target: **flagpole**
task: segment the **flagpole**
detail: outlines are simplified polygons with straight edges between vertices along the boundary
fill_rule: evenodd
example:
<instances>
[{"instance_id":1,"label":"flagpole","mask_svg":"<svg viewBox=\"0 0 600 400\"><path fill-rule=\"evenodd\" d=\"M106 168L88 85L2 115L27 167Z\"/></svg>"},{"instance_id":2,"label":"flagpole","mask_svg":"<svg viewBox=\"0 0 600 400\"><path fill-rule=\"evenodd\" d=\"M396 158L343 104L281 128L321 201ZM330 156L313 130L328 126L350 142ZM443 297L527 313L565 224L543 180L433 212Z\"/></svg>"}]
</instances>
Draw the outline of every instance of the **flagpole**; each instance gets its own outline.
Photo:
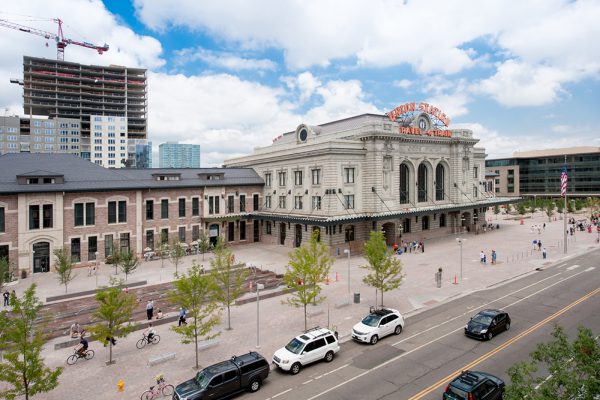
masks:
<instances>
[{"instance_id":1,"label":"flagpole","mask_svg":"<svg viewBox=\"0 0 600 400\"><path fill-rule=\"evenodd\" d=\"M568 253L567 252L567 194L565 189L564 200L564 206L563 210L564 216L563 215L564 227L563 231L564 233L564 254ZM567 158L565 154L564 159L564 165L566 169Z\"/></svg>"}]
</instances>

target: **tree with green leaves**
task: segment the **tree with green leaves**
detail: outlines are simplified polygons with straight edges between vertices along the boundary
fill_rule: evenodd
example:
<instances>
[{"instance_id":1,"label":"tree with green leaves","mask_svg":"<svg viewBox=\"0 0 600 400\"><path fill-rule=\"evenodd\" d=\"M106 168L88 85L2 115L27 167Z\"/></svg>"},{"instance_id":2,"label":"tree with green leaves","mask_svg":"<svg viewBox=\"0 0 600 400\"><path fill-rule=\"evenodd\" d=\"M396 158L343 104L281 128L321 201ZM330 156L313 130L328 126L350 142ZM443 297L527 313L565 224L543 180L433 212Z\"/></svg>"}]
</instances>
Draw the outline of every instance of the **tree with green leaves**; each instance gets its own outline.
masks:
<instances>
[{"instance_id":1,"label":"tree with green leaves","mask_svg":"<svg viewBox=\"0 0 600 400\"><path fill-rule=\"evenodd\" d=\"M210 249L210 243L209 239L205 233L203 232L202 231L198 240L198 250L201 252L203 261L204 261L204 256Z\"/></svg>"},{"instance_id":2,"label":"tree with green leaves","mask_svg":"<svg viewBox=\"0 0 600 400\"><path fill-rule=\"evenodd\" d=\"M113 339L117 337L125 337L135 330L135 324L130 323L136 303L134 295L122 291L118 286L122 281L111 280L111 284L115 286L104 287L96 293L95 298L99 305L98 309L93 313L93 321L98 322L89 328L90 333L96 337L102 343L109 346L109 360L106 364L114 364L112 356Z\"/></svg>"},{"instance_id":3,"label":"tree with green leaves","mask_svg":"<svg viewBox=\"0 0 600 400\"><path fill-rule=\"evenodd\" d=\"M62 372L63 368L59 367L55 369L47 368L41 355L44 344L44 340L40 328L34 325L42 304L35 295L35 283L24 291L22 299L12 294L10 301L13 310L0 312L0 335L2 339L0 347L4 352L0 365L0 381L8 383L0 388L0 397L11 400L23 396L27 400L37 394L49 392L58 386L58 379Z\"/></svg>"},{"instance_id":4,"label":"tree with green leaves","mask_svg":"<svg viewBox=\"0 0 600 400\"><path fill-rule=\"evenodd\" d=\"M227 309L228 326L227 330L231 330L230 308L241 295L245 292L243 286L245 281L249 274L249 270L241 265L234 265L234 255L229 245L223 239L219 238L214 250L214 258L210 261L211 267L210 274L215 283L215 290L214 297L216 301Z\"/></svg>"},{"instance_id":5,"label":"tree with green leaves","mask_svg":"<svg viewBox=\"0 0 600 400\"><path fill-rule=\"evenodd\" d=\"M130 250L123 250L119 252L118 260L119 260L118 266L125 275L125 281L127 281L129 275L136 271L137 267L140 265L140 261L134 252Z\"/></svg>"},{"instance_id":6,"label":"tree with green leaves","mask_svg":"<svg viewBox=\"0 0 600 400\"><path fill-rule=\"evenodd\" d=\"M305 331L307 328L307 305L312 303L316 305L324 301L325 297L320 295L321 291L321 284L327 277L330 271L333 261L328 248L325 244L319 241L319 232L315 230L312 234L310 241L300 247L296 248L294 252L289 254L289 266L287 266L283 278L284 283L293 290L283 303L298 308L303 307L304 311L304 323Z\"/></svg>"},{"instance_id":7,"label":"tree with green leaves","mask_svg":"<svg viewBox=\"0 0 600 400\"><path fill-rule=\"evenodd\" d=\"M9 258L3 257L1 258L0 259L0 291L1 293L3 289L5 284L10 281L10 265L8 259Z\"/></svg>"},{"instance_id":8,"label":"tree with green leaves","mask_svg":"<svg viewBox=\"0 0 600 400\"><path fill-rule=\"evenodd\" d=\"M73 265L72 258L68 249L63 247L55 249L53 253L55 257L56 263L55 269L57 273L57 278L60 284L65 286L65 293L67 293L68 285L76 276L73 270Z\"/></svg>"},{"instance_id":9,"label":"tree with green leaves","mask_svg":"<svg viewBox=\"0 0 600 400\"><path fill-rule=\"evenodd\" d=\"M545 201L543 207L544 210L548 217L548 220L551 221L554 213L555 204L554 203L550 198L549 200Z\"/></svg>"},{"instance_id":10,"label":"tree with green leaves","mask_svg":"<svg viewBox=\"0 0 600 400\"><path fill-rule=\"evenodd\" d=\"M360 267L366 269L369 273L363 278L363 282L369 286L373 287L381 293L381 306L383 306L383 296L385 292L390 291L399 287L403 279L401 262L387 246L383 232L379 231L371 231L369 240L365 244L365 255L368 265Z\"/></svg>"},{"instance_id":11,"label":"tree with green leaves","mask_svg":"<svg viewBox=\"0 0 600 400\"><path fill-rule=\"evenodd\" d=\"M170 262L174 265L176 269L175 274L179 273L178 272L178 267L182 262L183 257L187 254L182 244L179 240L175 239L171 244L170 257Z\"/></svg>"},{"instance_id":12,"label":"tree with green leaves","mask_svg":"<svg viewBox=\"0 0 600 400\"><path fill-rule=\"evenodd\" d=\"M525 204L523 203L525 202L519 202L517 205L517 210L518 214L523 215L527 212L527 209Z\"/></svg>"},{"instance_id":13,"label":"tree with green leaves","mask_svg":"<svg viewBox=\"0 0 600 400\"><path fill-rule=\"evenodd\" d=\"M556 204L557 209L557 213L562 215L564 210L564 203L563 199L559 199Z\"/></svg>"},{"instance_id":14,"label":"tree with green leaves","mask_svg":"<svg viewBox=\"0 0 600 400\"><path fill-rule=\"evenodd\" d=\"M188 314L189 322L180 326L176 326L170 327L173 331L181 335L181 342L184 344L194 343L195 353L195 368L199 370L198 353L198 340L201 339L207 340L216 337L220 333L211 333L212 329L220 322L219 314L220 308L213 298L214 290L214 281L210 275L201 273L199 268L194 260L191 268L187 272L187 274L177 274L176 279L173 283L174 289L168 293L168 297L171 302L185 308Z\"/></svg>"},{"instance_id":15,"label":"tree with green leaves","mask_svg":"<svg viewBox=\"0 0 600 400\"><path fill-rule=\"evenodd\" d=\"M500 208L498 204L496 204L493 209L494 214L497 216L500 212Z\"/></svg>"},{"instance_id":16,"label":"tree with green leaves","mask_svg":"<svg viewBox=\"0 0 600 400\"><path fill-rule=\"evenodd\" d=\"M573 213L574 211L574 202L573 200L569 201L568 199L567 204L567 212L569 213Z\"/></svg>"},{"instance_id":17,"label":"tree with green leaves","mask_svg":"<svg viewBox=\"0 0 600 400\"><path fill-rule=\"evenodd\" d=\"M552 334L554 340L548 343L540 343L530 355L530 361L519 362L511 366L507 371L511 382L506 387L504 400L519 400L523 399L540 400L571 399L594 399L600 392L600 343L595 339L592 330L579 326L577 337L571 342L562 327L556 325Z\"/></svg>"},{"instance_id":18,"label":"tree with green leaves","mask_svg":"<svg viewBox=\"0 0 600 400\"><path fill-rule=\"evenodd\" d=\"M158 245L158 254L161 260L161 268L164 268L164 260L168 257L170 248L169 243L168 236L165 232L161 232Z\"/></svg>"}]
</instances>

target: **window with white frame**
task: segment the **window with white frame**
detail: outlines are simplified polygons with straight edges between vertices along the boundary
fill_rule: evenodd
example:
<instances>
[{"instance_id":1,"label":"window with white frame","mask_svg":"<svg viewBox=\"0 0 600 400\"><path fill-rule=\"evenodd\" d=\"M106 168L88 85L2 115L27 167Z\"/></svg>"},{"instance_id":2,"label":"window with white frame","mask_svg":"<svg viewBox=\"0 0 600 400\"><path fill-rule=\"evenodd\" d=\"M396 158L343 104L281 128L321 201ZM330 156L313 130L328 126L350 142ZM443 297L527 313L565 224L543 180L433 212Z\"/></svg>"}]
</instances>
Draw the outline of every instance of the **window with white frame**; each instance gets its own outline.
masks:
<instances>
[{"instance_id":1,"label":"window with white frame","mask_svg":"<svg viewBox=\"0 0 600 400\"><path fill-rule=\"evenodd\" d=\"M266 197L265 195L265 208L266 208L270 209L271 207L271 195L267 195Z\"/></svg>"},{"instance_id":2,"label":"window with white frame","mask_svg":"<svg viewBox=\"0 0 600 400\"><path fill-rule=\"evenodd\" d=\"M294 201L294 208L297 209L303 209L302 196L295 196Z\"/></svg>"},{"instance_id":3,"label":"window with white frame","mask_svg":"<svg viewBox=\"0 0 600 400\"><path fill-rule=\"evenodd\" d=\"M344 183L354 183L355 181L355 168L351 167L345 167L343 173Z\"/></svg>"},{"instance_id":4,"label":"window with white frame","mask_svg":"<svg viewBox=\"0 0 600 400\"><path fill-rule=\"evenodd\" d=\"M294 171L294 182L295 186L300 186L303 184L303 180L302 171Z\"/></svg>"},{"instance_id":5,"label":"window with white frame","mask_svg":"<svg viewBox=\"0 0 600 400\"><path fill-rule=\"evenodd\" d=\"M319 185L321 182L321 170L319 169L313 169L311 170L312 180L312 184L315 185Z\"/></svg>"},{"instance_id":6,"label":"window with white frame","mask_svg":"<svg viewBox=\"0 0 600 400\"><path fill-rule=\"evenodd\" d=\"M321 196L312 196L312 210L321 210Z\"/></svg>"},{"instance_id":7,"label":"window with white frame","mask_svg":"<svg viewBox=\"0 0 600 400\"><path fill-rule=\"evenodd\" d=\"M286 208L286 196L279 196L279 203L278 207L284 209Z\"/></svg>"},{"instance_id":8,"label":"window with white frame","mask_svg":"<svg viewBox=\"0 0 600 400\"><path fill-rule=\"evenodd\" d=\"M282 172L284 171L278 173L279 186L286 186L286 172Z\"/></svg>"},{"instance_id":9,"label":"window with white frame","mask_svg":"<svg viewBox=\"0 0 600 400\"><path fill-rule=\"evenodd\" d=\"M271 185L271 173L265 173L265 186L270 187Z\"/></svg>"},{"instance_id":10,"label":"window with white frame","mask_svg":"<svg viewBox=\"0 0 600 400\"><path fill-rule=\"evenodd\" d=\"M346 209L354 209L355 204L354 201L354 195L344 195L344 202Z\"/></svg>"}]
</instances>

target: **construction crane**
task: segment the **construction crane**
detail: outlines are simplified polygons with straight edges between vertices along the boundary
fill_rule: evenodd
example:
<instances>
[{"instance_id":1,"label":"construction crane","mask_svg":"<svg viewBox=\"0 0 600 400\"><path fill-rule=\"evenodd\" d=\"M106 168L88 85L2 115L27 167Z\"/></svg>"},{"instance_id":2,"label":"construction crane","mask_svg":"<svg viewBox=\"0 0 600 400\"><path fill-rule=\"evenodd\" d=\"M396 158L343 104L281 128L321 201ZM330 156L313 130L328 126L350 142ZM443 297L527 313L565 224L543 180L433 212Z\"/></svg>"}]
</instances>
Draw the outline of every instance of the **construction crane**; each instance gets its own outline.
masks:
<instances>
[{"instance_id":1,"label":"construction crane","mask_svg":"<svg viewBox=\"0 0 600 400\"><path fill-rule=\"evenodd\" d=\"M63 22L60 18L52 19L52 21L58 24L58 31L56 34L16 23L4 19L0 19L0 26L32 34L43 37L47 39L51 39L56 42L57 52L57 59L64 62L64 53L66 46L72 44L87 48L96 50L99 54L103 54L104 52L109 50L109 45L105 44L102 46L95 45L91 43L77 41L64 37L62 27Z\"/></svg>"}]
</instances>

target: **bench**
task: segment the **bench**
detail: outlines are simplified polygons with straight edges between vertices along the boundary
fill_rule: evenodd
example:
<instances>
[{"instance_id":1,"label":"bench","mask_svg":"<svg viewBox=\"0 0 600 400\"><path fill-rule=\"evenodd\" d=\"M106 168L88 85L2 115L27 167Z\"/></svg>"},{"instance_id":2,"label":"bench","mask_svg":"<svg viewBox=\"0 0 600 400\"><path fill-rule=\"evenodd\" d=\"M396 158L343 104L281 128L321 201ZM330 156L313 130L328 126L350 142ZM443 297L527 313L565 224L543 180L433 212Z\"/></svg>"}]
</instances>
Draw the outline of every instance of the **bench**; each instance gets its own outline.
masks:
<instances>
[{"instance_id":1,"label":"bench","mask_svg":"<svg viewBox=\"0 0 600 400\"><path fill-rule=\"evenodd\" d=\"M220 341L216 338L214 338L212 339L204 340L199 342L198 346L198 350L204 350L218 345Z\"/></svg>"},{"instance_id":2,"label":"bench","mask_svg":"<svg viewBox=\"0 0 600 400\"><path fill-rule=\"evenodd\" d=\"M153 366L157 364L165 362L172 359L175 359L177 353L173 352L171 353L164 353L157 356L153 357L148 360L148 365Z\"/></svg>"}]
</instances>

